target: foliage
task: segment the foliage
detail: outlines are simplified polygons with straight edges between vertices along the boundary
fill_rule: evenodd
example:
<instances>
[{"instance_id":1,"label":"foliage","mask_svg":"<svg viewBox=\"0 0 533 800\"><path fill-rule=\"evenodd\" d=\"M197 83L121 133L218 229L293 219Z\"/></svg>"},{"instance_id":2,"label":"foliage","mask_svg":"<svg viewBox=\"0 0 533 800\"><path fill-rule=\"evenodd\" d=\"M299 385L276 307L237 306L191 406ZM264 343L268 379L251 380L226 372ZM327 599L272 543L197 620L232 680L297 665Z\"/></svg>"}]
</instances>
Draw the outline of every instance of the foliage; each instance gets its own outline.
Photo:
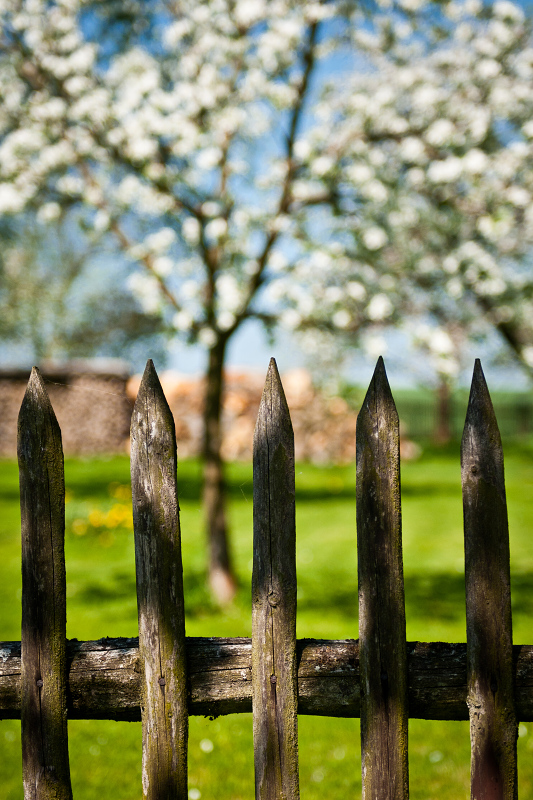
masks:
<instances>
[{"instance_id":1,"label":"foliage","mask_svg":"<svg viewBox=\"0 0 533 800\"><path fill-rule=\"evenodd\" d=\"M91 238L83 235L79 223L72 214L44 225L30 212L15 219L9 219L9 227L3 237L5 244L0 262L0 339L13 349L10 359L24 362L98 355L127 357L135 355L139 347L148 348L154 357L162 353L161 339L162 325L160 318L144 312L131 294L125 291L120 279L122 269L119 263L113 271L102 265L103 255L101 248L91 249Z\"/></svg>"}]
</instances>

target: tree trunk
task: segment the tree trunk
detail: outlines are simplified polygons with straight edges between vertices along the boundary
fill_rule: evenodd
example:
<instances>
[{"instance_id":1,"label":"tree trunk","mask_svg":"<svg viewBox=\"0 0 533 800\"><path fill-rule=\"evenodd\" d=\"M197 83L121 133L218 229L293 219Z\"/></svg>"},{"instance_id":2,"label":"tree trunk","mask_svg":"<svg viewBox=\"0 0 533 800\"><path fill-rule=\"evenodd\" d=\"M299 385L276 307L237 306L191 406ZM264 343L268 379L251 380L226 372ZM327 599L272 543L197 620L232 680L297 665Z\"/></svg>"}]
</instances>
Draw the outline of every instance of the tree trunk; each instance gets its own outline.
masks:
<instances>
[{"instance_id":1,"label":"tree trunk","mask_svg":"<svg viewBox=\"0 0 533 800\"><path fill-rule=\"evenodd\" d=\"M437 389L437 413L436 426L434 436L435 442L439 444L446 444L450 442L452 438L452 405L450 385L446 379L441 378Z\"/></svg>"},{"instance_id":2,"label":"tree trunk","mask_svg":"<svg viewBox=\"0 0 533 800\"><path fill-rule=\"evenodd\" d=\"M224 464L221 455L222 434L221 425L221 417L223 393L223 367L227 340L220 340L210 349L205 391L203 452L204 468L203 502L209 550L209 581L212 592L218 602L227 603L233 599L236 591L236 582L233 572L228 537L228 531L226 517L226 504Z\"/></svg>"}]
</instances>

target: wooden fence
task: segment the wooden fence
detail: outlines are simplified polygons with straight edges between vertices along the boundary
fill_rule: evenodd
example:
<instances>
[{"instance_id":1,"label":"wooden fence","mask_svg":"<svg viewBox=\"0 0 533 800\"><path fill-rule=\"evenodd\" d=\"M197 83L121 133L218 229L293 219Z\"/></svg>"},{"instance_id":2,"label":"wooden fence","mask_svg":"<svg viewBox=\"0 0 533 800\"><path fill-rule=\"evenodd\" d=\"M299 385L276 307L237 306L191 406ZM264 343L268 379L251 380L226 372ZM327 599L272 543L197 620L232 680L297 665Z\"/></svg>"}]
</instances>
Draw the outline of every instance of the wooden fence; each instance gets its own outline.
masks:
<instances>
[{"instance_id":1,"label":"wooden fence","mask_svg":"<svg viewBox=\"0 0 533 800\"><path fill-rule=\"evenodd\" d=\"M26 800L66 800L71 797L66 719L142 720L143 752L142 780L145 799L186 799L188 714L217 715L253 710L256 799L293 800L299 796L297 714L361 717L363 796L367 800L408 798L408 717L447 720L471 718L471 795L478 800L511 800L517 796L517 720L533 720L533 645L512 646L508 534L501 439L480 364L476 362L461 450L464 505L467 614L467 644L406 642L402 556L398 417L381 358L357 420L357 530L359 601L359 640L296 640L295 502L293 437L289 412L274 360L270 364L254 436L254 550L252 590L253 638L186 638L184 608L174 422L152 363L148 363L133 413L131 463L139 625L139 639L66 640L66 599L64 546L64 485L61 434L39 372L33 370L19 416L19 454L22 524L22 642L0 642L0 718L21 718L24 793Z\"/></svg>"}]
</instances>

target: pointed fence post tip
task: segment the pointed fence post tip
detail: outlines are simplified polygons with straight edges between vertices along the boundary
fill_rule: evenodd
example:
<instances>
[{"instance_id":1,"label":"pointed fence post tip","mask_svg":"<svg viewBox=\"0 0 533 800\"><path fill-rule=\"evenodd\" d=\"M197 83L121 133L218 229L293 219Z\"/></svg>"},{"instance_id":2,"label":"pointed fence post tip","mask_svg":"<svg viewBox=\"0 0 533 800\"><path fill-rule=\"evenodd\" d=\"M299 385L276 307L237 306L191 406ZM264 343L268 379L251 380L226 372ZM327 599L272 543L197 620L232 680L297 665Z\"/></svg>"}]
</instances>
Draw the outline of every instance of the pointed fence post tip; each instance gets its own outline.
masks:
<instances>
[{"instance_id":1,"label":"pointed fence post tip","mask_svg":"<svg viewBox=\"0 0 533 800\"><path fill-rule=\"evenodd\" d=\"M474 367L462 440L462 448L466 454L466 449L473 444L468 445L467 441L474 435L478 443L478 447L481 446L491 452L495 447L501 451L501 439L496 416L487 383L485 378L480 359L476 359ZM500 456L503 460L503 452Z\"/></svg>"},{"instance_id":2,"label":"pointed fence post tip","mask_svg":"<svg viewBox=\"0 0 533 800\"><path fill-rule=\"evenodd\" d=\"M267 372L267 378L269 377L276 376L280 381L279 371L278 371L276 359L273 357L270 358L268 369Z\"/></svg>"},{"instance_id":3,"label":"pointed fence post tip","mask_svg":"<svg viewBox=\"0 0 533 800\"><path fill-rule=\"evenodd\" d=\"M472 380L472 384L480 385L484 387L488 392L488 389L481 362L480 358L476 358L475 361Z\"/></svg>"},{"instance_id":4,"label":"pointed fence post tip","mask_svg":"<svg viewBox=\"0 0 533 800\"><path fill-rule=\"evenodd\" d=\"M47 394L43 377L38 367L37 366L33 366L28 380L27 389L34 392L44 392Z\"/></svg>"},{"instance_id":5,"label":"pointed fence post tip","mask_svg":"<svg viewBox=\"0 0 533 800\"><path fill-rule=\"evenodd\" d=\"M373 421L376 416L384 419L390 416L395 424L399 425L396 407L388 379L385 366L384 360L381 355L377 361L375 368L359 413L357 419L356 448L358 441L361 446L363 437L363 429L369 425L373 428Z\"/></svg>"},{"instance_id":6,"label":"pointed fence post tip","mask_svg":"<svg viewBox=\"0 0 533 800\"><path fill-rule=\"evenodd\" d=\"M271 424L274 420L285 421L282 427L286 427L292 433L292 425L288 405L275 358L271 356L266 376L255 427L254 438L263 435L265 431L266 419Z\"/></svg>"},{"instance_id":7,"label":"pointed fence post tip","mask_svg":"<svg viewBox=\"0 0 533 800\"><path fill-rule=\"evenodd\" d=\"M146 363L145 369L143 374L142 383L147 383L151 382L155 379L159 384L159 378L152 359L148 359Z\"/></svg>"},{"instance_id":8,"label":"pointed fence post tip","mask_svg":"<svg viewBox=\"0 0 533 800\"><path fill-rule=\"evenodd\" d=\"M373 381L379 386L389 387L388 377L386 371L385 363L383 357L379 356L376 365L373 376Z\"/></svg>"},{"instance_id":9,"label":"pointed fence post tip","mask_svg":"<svg viewBox=\"0 0 533 800\"><path fill-rule=\"evenodd\" d=\"M44 441L47 449L53 440L55 444L50 452L56 452L62 461L61 431L42 376L38 368L34 366L31 371L24 396L19 410L17 426L18 430L18 439L17 450L20 458L42 458L42 451Z\"/></svg>"},{"instance_id":10,"label":"pointed fence post tip","mask_svg":"<svg viewBox=\"0 0 533 800\"><path fill-rule=\"evenodd\" d=\"M136 405L144 403L147 395L151 392L155 394L159 401L164 406L168 405L161 384L160 380L152 359L148 359L146 364L137 395Z\"/></svg>"}]
</instances>

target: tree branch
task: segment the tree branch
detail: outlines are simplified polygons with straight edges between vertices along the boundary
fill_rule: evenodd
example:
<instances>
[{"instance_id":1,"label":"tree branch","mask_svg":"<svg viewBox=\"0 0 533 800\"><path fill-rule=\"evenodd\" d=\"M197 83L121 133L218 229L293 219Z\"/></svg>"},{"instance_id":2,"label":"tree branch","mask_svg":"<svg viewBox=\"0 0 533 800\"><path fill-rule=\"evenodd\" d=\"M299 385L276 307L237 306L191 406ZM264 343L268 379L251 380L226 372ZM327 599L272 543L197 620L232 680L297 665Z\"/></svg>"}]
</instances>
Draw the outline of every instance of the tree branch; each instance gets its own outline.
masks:
<instances>
[{"instance_id":1,"label":"tree branch","mask_svg":"<svg viewBox=\"0 0 533 800\"><path fill-rule=\"evenodd\" d=\"M275 219L288 212L291 199L292 186L295 171L294 158L294 147L312 72L315 64L316 56L316 48L319 26L319 22L313 22L308 28L306 45L303 55L304 70L292 111L287 141L285 158L287 167L282 190ZM230 330L232 334L247 316L250 304L264 281L264 276L270 253L279 236L279 230L273 228L268 235L264 246L258 261L258 268L250 282L246 299L243 304L243 311L237 315L234 323Z\"/></svg>"}]
</instances>

